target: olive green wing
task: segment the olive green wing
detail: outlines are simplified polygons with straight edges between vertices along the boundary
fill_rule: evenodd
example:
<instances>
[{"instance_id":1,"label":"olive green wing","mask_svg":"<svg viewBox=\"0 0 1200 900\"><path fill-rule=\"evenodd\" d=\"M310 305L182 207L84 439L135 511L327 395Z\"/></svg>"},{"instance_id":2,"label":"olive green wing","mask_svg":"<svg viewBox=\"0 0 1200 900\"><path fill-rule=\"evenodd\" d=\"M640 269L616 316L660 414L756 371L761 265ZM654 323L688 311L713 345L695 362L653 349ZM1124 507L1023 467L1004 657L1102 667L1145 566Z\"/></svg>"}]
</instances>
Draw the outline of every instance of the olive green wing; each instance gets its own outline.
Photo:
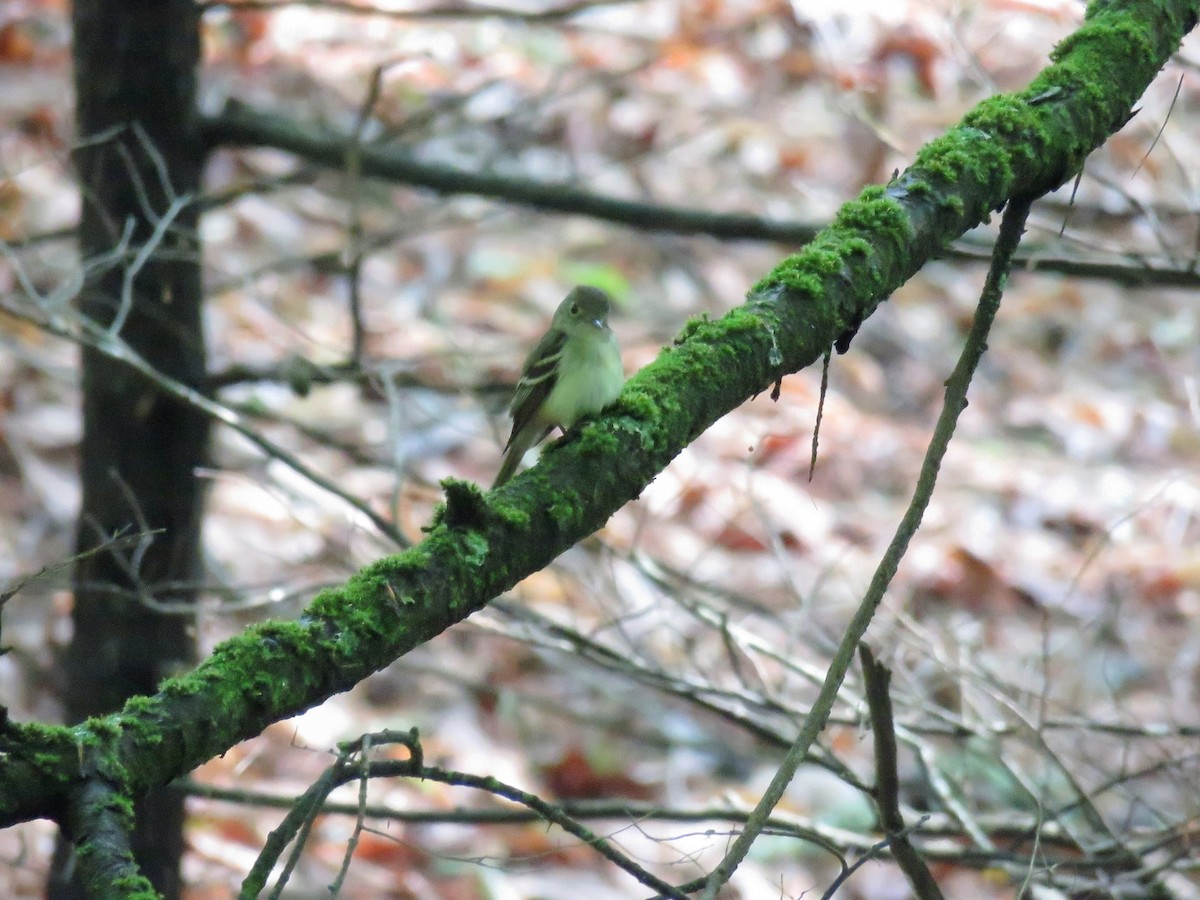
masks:
<instances>
[{"instance_id":1,"label":"olive green wing","mask_svg":"<svg viewBox=\"0 0 1200 900\"><path fill-rule=\"evenodd\" d=\"M510 407L513 423L511 435L505 446L505 451L512 445L515 437L529 425L558 380L558 366L566 340L566 333L557 329L551 329L542 338L527 358Z\"/></svg>"}]
</instances>

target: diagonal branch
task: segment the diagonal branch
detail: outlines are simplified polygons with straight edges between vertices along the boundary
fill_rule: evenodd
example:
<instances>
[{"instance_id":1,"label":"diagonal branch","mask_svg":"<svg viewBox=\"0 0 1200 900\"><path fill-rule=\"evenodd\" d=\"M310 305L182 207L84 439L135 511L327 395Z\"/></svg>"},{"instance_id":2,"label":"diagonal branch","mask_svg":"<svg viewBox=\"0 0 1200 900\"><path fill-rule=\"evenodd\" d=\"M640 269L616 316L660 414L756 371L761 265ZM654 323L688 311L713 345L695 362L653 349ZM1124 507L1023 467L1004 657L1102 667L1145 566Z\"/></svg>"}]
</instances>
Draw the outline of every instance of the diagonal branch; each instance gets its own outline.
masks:
<instances>
[{"instance_id":1,"label":"diagonal branch","mask_svg":"<svg viewBox=\"0 0 1200 900\"><path fill-rule=\"evenodd\" d=\"M1032 201L1024 196L1010 200L1002 223L993 262L960 357L945 385L945 398L909 504L834 655L821 688L797 736L746 826L708 878L702 900L714 900L744 859L805 756L825 726L858 644L862 639L923 518L936 483L937 474L962 411L967 407L967 390L987 345L987 340Z\"/></svg>"}]
</instances>

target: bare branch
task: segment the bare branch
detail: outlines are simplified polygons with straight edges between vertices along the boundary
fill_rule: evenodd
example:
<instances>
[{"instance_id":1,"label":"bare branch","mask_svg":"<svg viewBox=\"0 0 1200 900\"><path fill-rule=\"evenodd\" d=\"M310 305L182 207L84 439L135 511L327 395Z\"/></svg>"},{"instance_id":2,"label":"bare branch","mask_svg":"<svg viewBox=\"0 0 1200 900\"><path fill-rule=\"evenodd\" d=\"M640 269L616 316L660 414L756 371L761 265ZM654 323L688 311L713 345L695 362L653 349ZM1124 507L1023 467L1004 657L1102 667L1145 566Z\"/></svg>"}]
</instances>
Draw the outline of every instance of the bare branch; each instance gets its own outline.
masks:
<instances>
[{"instance_id":1,"label":"bare branch","mask_svg":"<svg viewBox=\"0 0 1200 900\"><path fill-rule=\"evenodd\" d=\"M922 466L916 491L892 541L874 574L867 592L842 638L816 701L796 739L756 807L754 817L707 880L703 900L714 900L747 853L817 736L823 730L857 645L861 640L922 519L936 483L937 474L962 410L966 407L966 391L986 347L986 342L1032 200L1012 200L1005 215L991 269L958 364L946 383L945 400Z\"/></svg>"},{"instance_id":2,"label":"bare branch","mask_svg":"<svg viewBox=\"0 0 1200 900\"><path fill-rule=\"evenodd\" d=\"M500 18L529 23L551 24L563 21L592 10L627 4L634 0L580 0L536 12L526 12L497 5L460 3L450 3L409 10L387 9L347 0L206 0L198 4L200 10L221 9L269 12L294 6L302 6L354 15L379 17L402 20L464 20L484 18Z\"/></svg>"},{"instance_id":3,"label":"bare branch","mask_svg":"<svg viewBox=\"0 0 1200 900\"><path fill-rule=\"evenodd\" d=\"M876 775L875 798L879 811L881 825L889 839L889 847L897 863L908 879L916 896L925 900L942 900L943 895L917 850L908 839L906 826L899 805L899 783L897 761L897 748L889 687L890 673L886 667L877 661L867 644L861 643L859 649L866 687L866 695L874 738L875 771Z\"/></svg>"}]
</instances>

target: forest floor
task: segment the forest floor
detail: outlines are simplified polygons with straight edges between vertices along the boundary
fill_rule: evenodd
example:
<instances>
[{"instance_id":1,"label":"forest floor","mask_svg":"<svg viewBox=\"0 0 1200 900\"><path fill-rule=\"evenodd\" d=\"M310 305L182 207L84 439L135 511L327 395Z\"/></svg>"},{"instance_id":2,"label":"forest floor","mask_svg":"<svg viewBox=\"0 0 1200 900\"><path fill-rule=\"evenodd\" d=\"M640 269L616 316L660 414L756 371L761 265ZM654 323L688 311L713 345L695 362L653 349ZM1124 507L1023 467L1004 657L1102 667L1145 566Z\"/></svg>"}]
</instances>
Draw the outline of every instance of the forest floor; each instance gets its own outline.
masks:
<instances>
[{"instance_id":1,"label":"forest floor","mask_svg":"<svg viewBox=\"0 0 1200 900\"><path fill-rule=\"evenodd\" d=\"M947 830L934 871L950 897L1015 897L1023 878L1012 865L968 863L966 849L1009 819L1057 826L1081 849L1116 837L1164 869L1178 897L1200 897L1200 854L1186 844L1200 817L1200 381L1198 284L1131 286L1144 259L1182 269L1195 262L1200 198L1200 46L1193 38L1146 93L1132 122L1089 159L1083 179L1036 204L1025 244L1044 261L1091 259L1110 265L1112 278L1015 271L928 512L866 639L892 673L906 809ZM293 798L333 761L336 742L376 729L419 727L426 761L511 783L550 799L611 804L591 826L668 880L695 878L721 857L734 825L710 811L749 809L775 770L904 510L981 287L993 225L963 239L985 262L934 261L890 298L830 365L815 468L809 468L822 376L818 367L795 374L714 424L602 530L489 608L346 693L237 747L193 773L196 784ZM825 4L650 0L605 4L555 20L521 15L359 15L314 3L251 11L213 4L204 15L203 111L216 114L230 97L326 129L354 129L376 68L382 75L363 138L394 141L426 160L658 203L820 225L865 185L884 181L982 98L1024 86L1081 20L1082 5L1061 0ZM508 426L504 408L523 357L567 288L583 280L609 289L628 372L648 363L692 315L721 316L794 247L660 233L310 169L280 151L216 152L206 174L217 203L202 221L211 371L227 376L219 394L277 443L419 539L449 476L490 484ZM223 428L216 433L204 538L209 578L195 630L204 650L256 620L295 616L316 591L396 548L353 509ZM500 801L459 787L400 781L371 785L370 803L444 815L439 821L367 820L341 897L623 899L646 892L576 840L538 823L478 824ZM65 0L9 0L0 11L0 238L17 248L0 266L0 295L18 291L16 264L41 284L57 284L79 265L66 238L80 207L73 174L69 11ZM12 321L0 333L0 585L70 559L78 504L79 389L75 347ZM68 565L32 581L4 606L0 699L16 719L61 720L54 661L71 634ZM282 810L195 797L185 872L191 900L232 897ZM821 895L840 872L835 857L780 833L762 838L726 893L744 900ZM870 800L827 766L804 766L778 811L854 847L878 841ZM0 833L0 896L39 897L54 831L41 821ZM869 783L873 764L859 672L851 672L820 752ZM292 881L293 896L326 896L357 826L353 815L319 818ZM348 358L353 228L368 248L358 272L367 377L293 390L306 365L333 366ZM901 898L909 890L891 862L872 861L844 880L839 898ZM1087 868L1052 875L1062 892L1096 877ZM1050 850L1026 860L1033 882L1055 869ZM618 810L695 811L677 822Z\"/></svg>"}]
</instances>

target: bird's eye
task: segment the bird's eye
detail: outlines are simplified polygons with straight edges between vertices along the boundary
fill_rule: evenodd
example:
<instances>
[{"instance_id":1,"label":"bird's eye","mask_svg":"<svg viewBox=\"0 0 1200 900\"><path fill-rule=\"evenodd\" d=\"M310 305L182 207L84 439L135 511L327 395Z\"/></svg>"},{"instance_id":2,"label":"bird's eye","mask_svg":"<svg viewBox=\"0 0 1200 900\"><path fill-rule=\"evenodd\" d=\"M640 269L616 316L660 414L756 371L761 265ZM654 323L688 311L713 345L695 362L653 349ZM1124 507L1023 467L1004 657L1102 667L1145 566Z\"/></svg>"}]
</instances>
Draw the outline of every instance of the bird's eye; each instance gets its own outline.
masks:
<instances>
[{"instance_id":1,"label":"bird's eye","mask_svg":"<svg viewBox=\"0 0 1200 900\"><path fill-rule=\"evenodd\" d=\"M570 313L573 315L579 315L579 304L573 304L570 309Z\"/></svg>"}]
</instances>

